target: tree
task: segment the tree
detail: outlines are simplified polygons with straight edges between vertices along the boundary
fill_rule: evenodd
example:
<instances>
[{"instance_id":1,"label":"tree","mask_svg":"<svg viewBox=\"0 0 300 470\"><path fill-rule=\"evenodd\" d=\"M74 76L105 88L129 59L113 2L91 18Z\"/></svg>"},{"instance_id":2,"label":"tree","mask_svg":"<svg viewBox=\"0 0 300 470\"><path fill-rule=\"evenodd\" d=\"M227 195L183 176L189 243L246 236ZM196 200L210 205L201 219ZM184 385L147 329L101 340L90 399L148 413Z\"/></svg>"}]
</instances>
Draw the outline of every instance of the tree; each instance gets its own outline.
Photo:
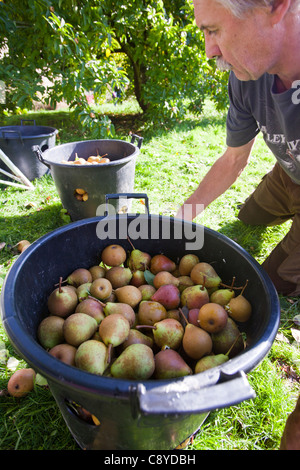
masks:
<instances>
[{"instance_id":1,"label":"tree","mask_svg":"<svg viewBox=\"0 0 300 470\"><path fill-rule=\"evenodd\" d=\"M51 0L7 0L0 3L0 45L2 52L0 78L6 85L6 108L13 110L17 107L31 108L33 100L42 99L53 106L63 98L76 113L84 126L88 126L98 132L100 122L104 134L112 131L109 120L103 116L98 116L87 101L86 91L92 90L96 101L112 86L123 92L130 79L137 100L143 112L162 121L171 117L178 118L183 117L188 108L200 113L206 96L212 97L221 109L227 102L226 94L227 74L216 71L215 66L206 59L202 34L195 25L191 0L130 0L126 2L118 0ZM47 89L40 79L46 76L52 84ZM121 53L124 59L121 65L119 59Z\"/></svg>"}]
</instances>

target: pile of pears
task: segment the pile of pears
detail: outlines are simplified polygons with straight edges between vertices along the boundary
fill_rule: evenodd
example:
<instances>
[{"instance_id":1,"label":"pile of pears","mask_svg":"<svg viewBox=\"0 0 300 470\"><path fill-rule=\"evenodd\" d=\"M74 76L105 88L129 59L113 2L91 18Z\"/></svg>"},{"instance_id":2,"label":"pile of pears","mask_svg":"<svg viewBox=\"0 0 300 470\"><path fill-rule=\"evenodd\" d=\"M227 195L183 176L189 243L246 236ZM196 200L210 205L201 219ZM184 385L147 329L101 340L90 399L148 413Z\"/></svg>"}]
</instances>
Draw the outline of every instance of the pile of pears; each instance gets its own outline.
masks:
<instances>
[{"instance_id":1,"label":"pile of pears","mask_svg":"<svg viewBox=\"0 0 300 470\"><path fill-rule=\"evenodd\" d=\"M202 261L193 253L186 253L175 262L163 253L152 255L135 248L128 237L128 250L119 244L109 244L101 251L99 265L77 268L64 279L60 278L47 299L48 312L38 326L37 335L39 343L53 356L67 364L97 375L130 380L171 379L199 373L222 364L245 349L245 333L240 330L241 326L251 318L252 306L243 294L247 283L240 287L234 287L235 277L230 285L224 284L212 264Z\"/></svg>"}]
</instances>

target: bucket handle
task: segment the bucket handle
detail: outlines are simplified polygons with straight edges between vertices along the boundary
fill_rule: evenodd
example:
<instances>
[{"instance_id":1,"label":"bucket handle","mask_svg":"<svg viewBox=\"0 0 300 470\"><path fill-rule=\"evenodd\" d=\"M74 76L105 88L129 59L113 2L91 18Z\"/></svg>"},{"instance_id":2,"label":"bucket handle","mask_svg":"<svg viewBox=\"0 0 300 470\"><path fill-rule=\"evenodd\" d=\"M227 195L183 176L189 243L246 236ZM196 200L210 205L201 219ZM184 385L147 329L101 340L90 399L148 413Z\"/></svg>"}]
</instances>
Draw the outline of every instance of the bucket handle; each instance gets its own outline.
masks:
<instances>
[{"instance_id":1,"label":"bucket handle","mask_svg":"<svg viewBox=\"0 0 300 470\"><path fill-rule=\"evenodd\" d=\"M105 197L105 202L106 206L104 216L108 216L108 209L107 205L109 199L114 199L125 198L125 197L129 199L131 198L140 199L145 199L145 207L148 215L150 215L148 198L147 194L143 193L117 193L115 194L106 194Z\"/></svg>"},{"instance_id":2,"label":"bucket handle","mask_svg":"<svg viewBox=\"0 0 300 470\"><path fill-rule=\"evenodd\" d=\"M35 145L31 147L31 148L33 152L37 156L38 160L50 169L51 169L51 166L45 162L42 155L42 151L39 145Z\"/></svg>"},{"instance_id":3,"label":"bucket handle","mask_svg":"<svg viewBox=\"0 0 300 470\"><path fill-rule=\"evenodd\" d=\"M20 132L16 130L3 130L1 132L2 134L2 138L5 138L5 134L17 134L22 144L24 145L24 143Z\"/></svg>"},{"instance_id":4,"label":"bucket handle","mask_svg":"<svg viewBox=\"0 0 300 470\"><path fill-rule=\"evenodd\" d=\"M189 391L186 390L186 384L183 380L182 385L173 390L168 389L168 393L163 393L160 387L147 391L144 384L140 383L136 389L136 396L134 402L134 409L142 414L191 414L195 413L199 414L221 408L229 407L245 400L255 398L256 394L250 385L243 371L239 371L233 374L228 374L221 370L217 383L203 387L195 388Z\"/></svg>"},{"instance_id":5,"label":"bucket handle","mask_svg":"<svg viewBox=\"0 0 300 470\"><path fill-rule=\"evenodd\" d=\"M36 122L37 121L28 119L24 119L22 120L21 121L21 126L25 125L22 123L25 122L33 122L34 124L32 125L36 126Z\"/></svg>"},{"instance_id":6,"label":"bucket handle","mask_svg":"<svg viewBox=\"0 0 300 470\"><path fill-rule=\"evenodd\" d=\"M143 141L143 137L141 137L135 134L131 134L131 142L133 145L136 139L138 140L137 147L140 148L141 148L142 143Z\"/></svg>"}]
</instances>

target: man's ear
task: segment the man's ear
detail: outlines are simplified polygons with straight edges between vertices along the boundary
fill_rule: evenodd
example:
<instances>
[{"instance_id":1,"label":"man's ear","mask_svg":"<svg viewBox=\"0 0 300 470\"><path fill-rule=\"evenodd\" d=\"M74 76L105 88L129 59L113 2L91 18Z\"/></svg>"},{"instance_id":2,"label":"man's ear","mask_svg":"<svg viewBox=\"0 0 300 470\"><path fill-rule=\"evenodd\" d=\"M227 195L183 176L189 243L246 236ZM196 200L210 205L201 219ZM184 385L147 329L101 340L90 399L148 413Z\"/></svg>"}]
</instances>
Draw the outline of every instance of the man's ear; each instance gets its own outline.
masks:
<instances>
[{"instance_id":1,"label":"man's ear","mask_svg":"<svg viewBox=\"0 0 300 470\"><path fill-rule=\"evenodd\" d=\"M282 21L285 16L291 7L291 0L274 0L272 5L271 8L271 13L270 11L272 24L274 26Z\"/></svg>"}]
</instances>

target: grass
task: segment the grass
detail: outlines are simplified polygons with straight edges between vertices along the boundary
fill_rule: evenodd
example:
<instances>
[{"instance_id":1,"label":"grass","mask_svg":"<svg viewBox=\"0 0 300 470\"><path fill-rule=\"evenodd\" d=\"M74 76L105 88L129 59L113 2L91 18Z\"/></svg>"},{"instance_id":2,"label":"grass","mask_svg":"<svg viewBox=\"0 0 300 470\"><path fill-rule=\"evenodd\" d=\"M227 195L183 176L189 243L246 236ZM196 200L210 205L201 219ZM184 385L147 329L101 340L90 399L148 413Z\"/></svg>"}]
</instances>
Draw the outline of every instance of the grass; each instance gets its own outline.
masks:
<instances>
[{"instance_id":1,"label":"grass","mask_svg":"<svg viewBox=\"0 0 300 470\"><path fill-rule=\"evenodd\" d=\"M147 193L152 214L174 215L178 207L193 190L224 148L225 136L225 114L218 113L208 102L202 117L187 116L185 120L172 125L164 123L155 127L144 121L135 103L126 102L121 106L105 105L104 111L110 115L117 132L116 139L129 140L129 131L145 137L136 164L135 191ZM231 407L211 412L187 449L193 450L274 450L279 448L280 439L288 414L293 410L299 391L299 345L292 335L293 328L298 329L292 319L300 313L299 299L281 297L282 316L279 330L285 341L279 335L267 356L247 377L256 394L256 398ZM22 400L7 396L5 389L12 370L7 362L0 362L0 450L39 450L75 450L79 448L71 436L52 396L47 387L36 385L35 390ZM19 190L9 186L0 186L0 242L6 244L0 252L0 288L7 271L18 255L12 248L21 238L32 242L48 232L67 223L60 200L51 176L46 175L34 182L34 191ZM237 207L255 188L263 175L273 167L274 159L259 136L254 148L252 160L239 179L227 192L209 206L196 221L222 233L233 239L253 255L260 263L288 231L290 223L268 228L246 226L237 220ZM22 117L35 119L37 124L53 126L59 130L57 144L89 138L88 134L84 134L68 111L48 111L28 114ZM8 350L10 357L19 360L18 368L26 367L25 362L13 351L5 332L0 325L0 340ZM2 125L19 124L20 116L10 116Z\"/></svg>"}]
</instances>

